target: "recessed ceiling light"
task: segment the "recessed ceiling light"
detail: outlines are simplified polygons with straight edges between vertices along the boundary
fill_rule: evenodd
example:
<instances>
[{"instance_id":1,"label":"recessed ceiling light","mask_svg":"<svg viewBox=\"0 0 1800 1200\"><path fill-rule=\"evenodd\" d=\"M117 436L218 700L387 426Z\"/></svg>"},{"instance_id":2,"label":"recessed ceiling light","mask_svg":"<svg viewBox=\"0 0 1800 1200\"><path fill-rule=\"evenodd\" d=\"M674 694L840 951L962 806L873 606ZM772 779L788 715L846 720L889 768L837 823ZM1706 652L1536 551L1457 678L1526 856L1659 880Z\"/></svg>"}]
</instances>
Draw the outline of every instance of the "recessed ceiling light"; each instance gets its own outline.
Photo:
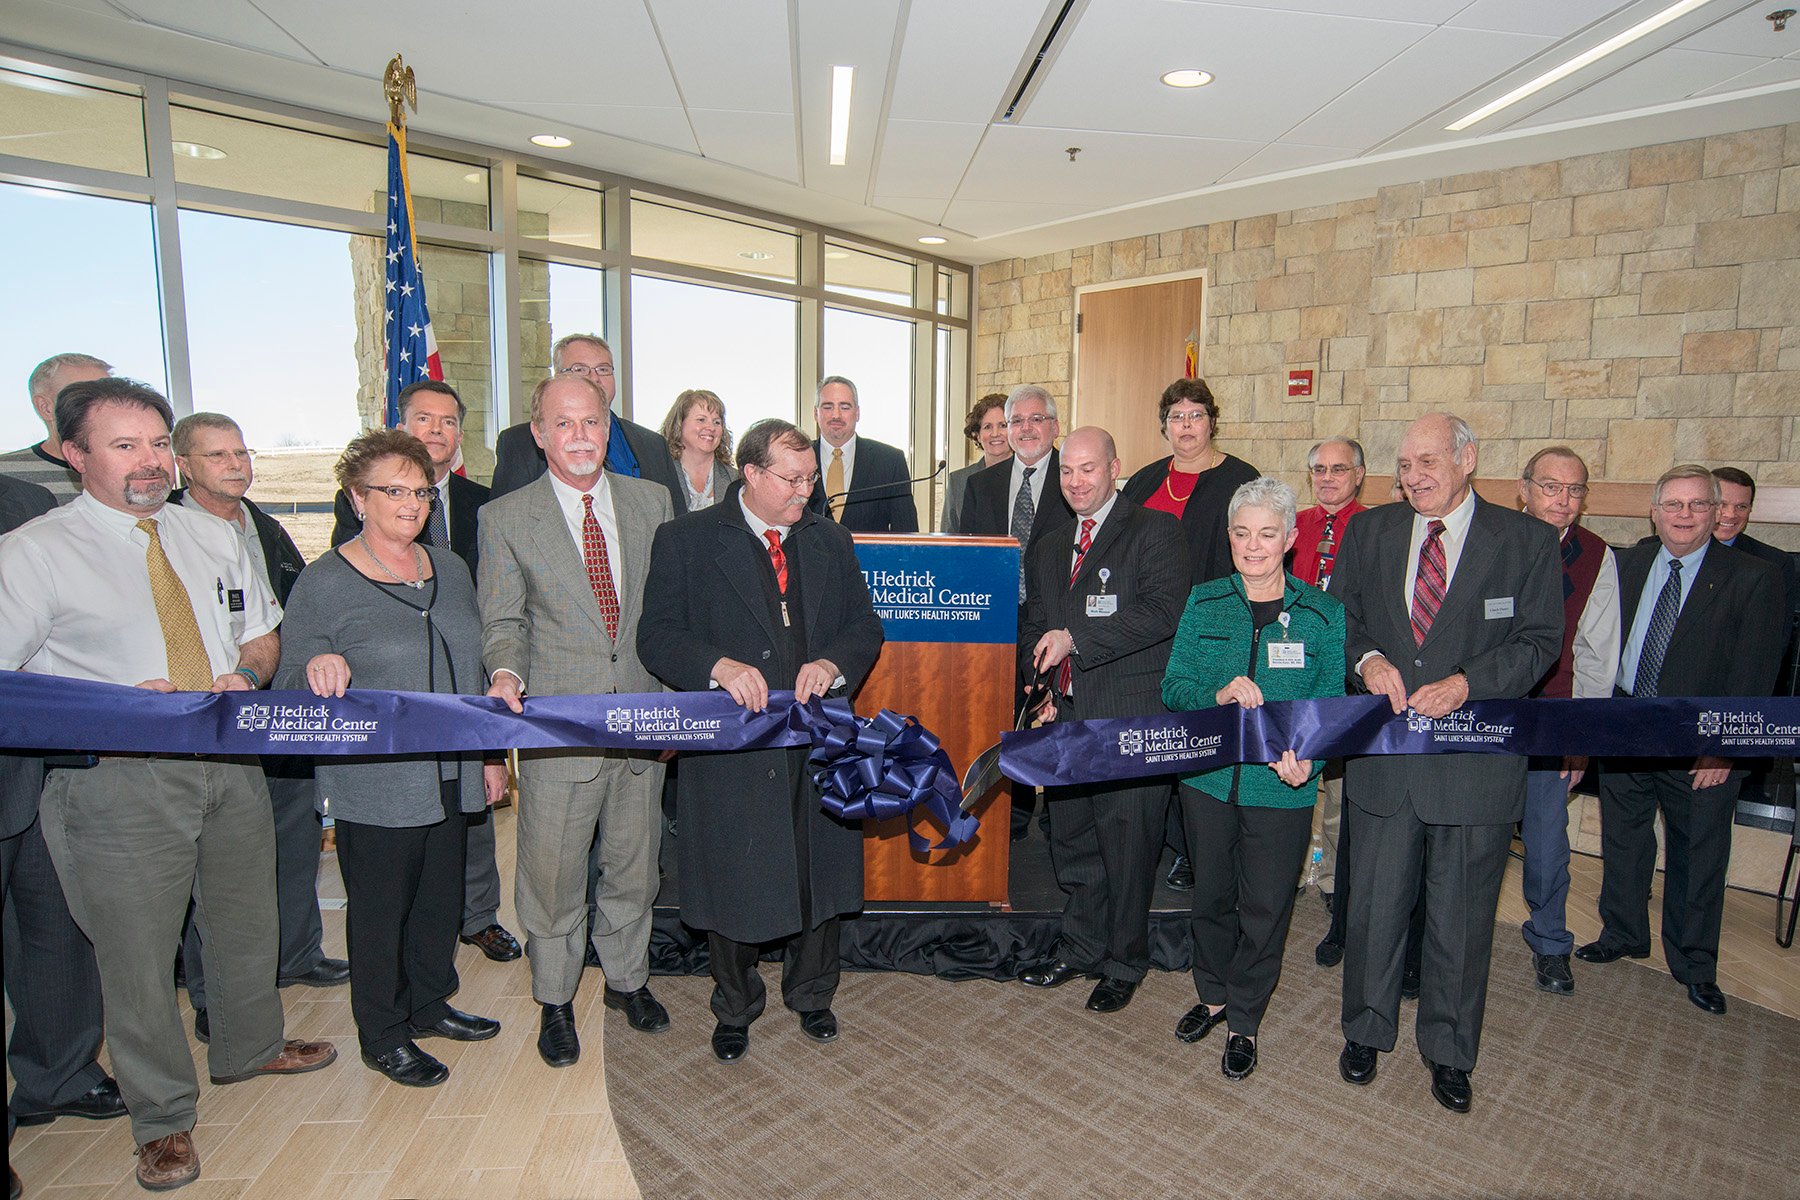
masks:
<instances>
[{"instance_id":1,"label":"recessed ceiling light","mask_svg":"<svg viewBox=\"0 0 1800 1200\"><path fill-rule=\"evenodd\" d=\"M1163 84L1176 88L1198 88L1214 81L1213 73L1197 69L1179 69L1167 72L1160 77Z\"/></svg>"},{"instance_id":2,"label":"recessed ceiling light","mask_svg":"<svg viewBox=\"0 0 1800 1200\"><path fill-rule=\"evenodd\" d=\"M829 165L840 166L846 165L854 66L834 65L831 98Z\"/></svg>"},{"instance_id":3,"label":"recessed ceiling light","mask_svg":"<svg viewBox=\"0 0 1800 1200\"><path fill-rule=\"evenodd\" d=\"M227 152L214 146L195 142L194 141L172 141L172 152L178 155L203 160L219 160L227 157Z\"/></svg>"},{"instance_id":4,"label":"recessed ceiling light","mask_svg":"<svg viewBox=\"0 0 1800 1200\"><path fill-rule=\"evenodd\" d=\"M738 252L738 257L748 260L755 261L766 261L775 257L772 252L761 250L750 250Z\"/></svg>"},{"instance_id":5,"label":"recessed ceiling light","mask_svg":"<svg viewBox=\"0 0 1800 1200\"><path fill-rule=\"evenodd\" d=\"M919 244L932 245L942 245L948 241L945 237L934 235L928 235L917 238Z\"/></svg>"},{"instance_id":6,"label":"recessed ceiling light","mask_svg":"<svg viewBox=\"0 0 1800 1200\"><path fill-rule=\"evenodd\" d=\"M471 171L463 175L464 181L473 184L478 184L484 181L483 173Z\"/></svg>"},{"instance_id":7,"label":"recessed ceiling light","mask_svg":"<svg viewBox=\"0 0 1800 1200\"><path fill-rule=\"evenodd\" d=\"M842 250L829 250L825 252L824 257L829 260L842 260L850 257L850 252Z\"/></svg>"},{"instance_id":8,"label":"recessed ceiling light","mask_svg":"<svg viewBox=\"0 0 1800 1200\"><path fill-rule=\"evenodd\" d=\"M571 139L560 135L550 134L540 134L531 136L529 140L534 144L543 148L558 149L568 148L573 144Z\"/></svg>"}]
</instances>

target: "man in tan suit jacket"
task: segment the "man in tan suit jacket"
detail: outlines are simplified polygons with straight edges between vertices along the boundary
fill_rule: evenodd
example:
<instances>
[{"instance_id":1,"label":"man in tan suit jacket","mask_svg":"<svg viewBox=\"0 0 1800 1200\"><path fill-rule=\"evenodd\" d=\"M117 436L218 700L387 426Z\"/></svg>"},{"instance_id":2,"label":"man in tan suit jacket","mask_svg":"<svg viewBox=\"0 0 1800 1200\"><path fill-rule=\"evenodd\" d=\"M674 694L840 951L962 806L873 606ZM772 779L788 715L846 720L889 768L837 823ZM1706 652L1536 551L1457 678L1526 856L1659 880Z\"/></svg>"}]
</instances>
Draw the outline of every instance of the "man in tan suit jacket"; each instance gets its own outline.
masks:
<instances>
[{"instance_id":1,"label":"man in tan suit jacket","mask_svg":"<svg viewBox=\"0 0 1800 1200\"><path fill-rule=\"evenodd\" d=\"M546 456L549 471L534 482L487 504L481 511L479 597L483 621L483 659L493 681L489 693L519 712L524 695L660 692L662 686L637 661L636 638L655 527L672 517L669 492L658 484L604 472L609 423L603 393L580 375L559 375L540 382L531 399L531 432ZM651 1033L668 1029L668 1015L647 986L651 907L658 888L659 802L665 768L653 755L620 751L548 750L521 754L521 796L517 826L516 907L528 937L534 996L542 1006L539 1052L550 1066L567 1066L580 1057L572 1004L585 960L588 849L598 839L602 875L592 938L605 978L604 1004L623 1011L632 1028Z\"/></svg>"}]
</instances>

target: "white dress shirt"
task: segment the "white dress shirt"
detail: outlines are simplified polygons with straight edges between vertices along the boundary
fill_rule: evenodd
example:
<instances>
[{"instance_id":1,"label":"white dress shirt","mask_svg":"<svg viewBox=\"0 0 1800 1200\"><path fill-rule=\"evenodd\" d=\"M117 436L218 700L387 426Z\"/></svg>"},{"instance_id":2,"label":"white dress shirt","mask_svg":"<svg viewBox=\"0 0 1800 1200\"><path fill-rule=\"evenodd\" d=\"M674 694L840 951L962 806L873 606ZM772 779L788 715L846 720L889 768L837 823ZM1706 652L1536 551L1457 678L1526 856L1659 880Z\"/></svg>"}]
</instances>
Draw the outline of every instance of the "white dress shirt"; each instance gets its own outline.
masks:
<instances>
[{"instance_id":1,"label":"white dress shirt","mask_svg":"<svg viewBox=\"0 0 1800 1200\"><path fill-rule=\"evenodd\" d=\"M605 470L595 472L593 488L589 491L581 491L564 482L552 473L548 473L556 500L562 511L584 573L586 569L584 542L585 507L582 499L584 495L592 494L594 512L606 542L607 556L616 595L625 596L628 582L624 576L617 521Z\"/></svg>"},{"instance_id":2,"label":"white dress shirt","mask_svg":"<svg viewBox=\"0 0 1800 1200\"><path fill-rule=\"evenodd\" d=\"M1114 492L1092 516L1085 518L1077 514L1075 518L1073 538L1070 556L1070 570L1072 574L1079 556L1080 533L1083 522L1092 519L1095 523L1090 534L1090 549L1093 541L1097 540L1106 520L1115 506L1118 498L1118 493Z\"/></svg>"},{"instance_id":3,"label":"white dress shirt","mask_svg":"<svg viewBox=\"0 0 1800 1200\"><path fill-rule=\"evenodd\" d=\"M267 578L268 573L267 564L260 537L246 503L240 500L237 520L224 522L243 538L255 568ZM190 487L183 495L180 503L185 508L208 515L215 515L208 512L195 497Z\"/></svg>"},{"instance_id":4,"label":"white dress shirt","mask_svg":"<svg viewBox=\"0 0 1800 1200\"><path fill-rule=\"evenodd\" d=\"M1476 505L1475 492L1472 487L1456 508L1441 518L1431 518L1415 512L1412 521L1407 563L1401 596L1402 609L1410 614L1416 585L1419 555L1427 535L1430 521L1442 520L1446 529L1438 536L1445 554L1445 593L1447 597L1467 539ZM1355 672L1360 678L1364 666L1375 656L1387 657L1381 650L1370 650L1355 663Z\"/></svg>"},{"instance_id":5,"label":"white dress shirt","mask_svg":"<svg viewBox=\"0 0 1800 1200\"><path fill-rule=\"evenodd\" d=\"M1571 650L1572 667L1571 696L1576 699L1611 697L1618 667L1621 645L1620 610L1616 562L1611 547L1603 548L1602 562L1586 604L1578 618Z\"/></svg>"},{"instance_id":6,"label":"white dress shirt","mask_svg":"<svg viewBox=\"0 0 1800 1200\"><path fill-rule=\"evenodd\" d=\"M1656 603L1671 571L1670 564L1675 558L1666 546L1659 546L1638 601L1632 626L1623 644L1617 678L1618 687L1629 693L1633 690L1644 639L1647 633ZM1709 538L1688 555L1681 557L1680 607L1684 607L1711 542Z\"/></svg>"}]
</instances>

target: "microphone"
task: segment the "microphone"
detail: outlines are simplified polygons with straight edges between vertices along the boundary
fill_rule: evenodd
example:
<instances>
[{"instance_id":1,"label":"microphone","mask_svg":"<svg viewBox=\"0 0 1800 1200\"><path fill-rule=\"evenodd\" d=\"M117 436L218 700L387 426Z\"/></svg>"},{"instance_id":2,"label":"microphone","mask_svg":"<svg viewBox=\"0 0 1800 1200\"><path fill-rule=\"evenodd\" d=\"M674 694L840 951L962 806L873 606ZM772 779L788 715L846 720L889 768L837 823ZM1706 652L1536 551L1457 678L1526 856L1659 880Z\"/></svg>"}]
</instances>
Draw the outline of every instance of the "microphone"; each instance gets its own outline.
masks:
<instances>
[{"instance_id":1,"label":"microphone","mask_svg":"<svg viewBox=\"0 0 1800 1200\"><path fill-rule=\"evenodd\" d=\"M852 498L864 493L877 492L890 492L897 495L902 487L909 489L914 485L933 480L947 469L947 460L940 459L935 469L927 475L908 480L903 483L891 482L850 488L826 497L823 504L827 510L835 500Z\"/></svg>"}]
</instances>

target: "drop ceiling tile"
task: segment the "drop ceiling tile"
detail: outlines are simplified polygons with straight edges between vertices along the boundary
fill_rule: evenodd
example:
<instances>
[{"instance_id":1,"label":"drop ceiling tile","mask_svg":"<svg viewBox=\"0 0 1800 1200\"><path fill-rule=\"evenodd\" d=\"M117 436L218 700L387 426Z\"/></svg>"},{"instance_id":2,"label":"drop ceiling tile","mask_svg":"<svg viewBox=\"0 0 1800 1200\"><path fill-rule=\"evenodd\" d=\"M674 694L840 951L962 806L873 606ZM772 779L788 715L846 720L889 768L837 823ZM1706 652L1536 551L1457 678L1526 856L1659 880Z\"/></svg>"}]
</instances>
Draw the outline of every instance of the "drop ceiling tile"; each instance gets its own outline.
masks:
<instances>
[{"instance_id":1,"label":"drop ceiling tile","mask_svg":"<svg viewBox=\"0 0 1800 1200\"><path fill-rule=\"evenodd\" d=\"M948 201L941 198L927 197L923 198L887 196L878 194L870 200L873 206L934 225L940 224L948 206Z\"/></svg>"},{"instance_id":2,"label":"drop ceiling tile","mask_svg":"<svg viewBox=\"0 0 1800 1200\"><path fill-rule=\"evenodd\" d=\"M786 0L734 0L724 4L703 0L647 0L655 17L657 30L685 101L690 108L737 109L766 113L791 113L793 108L792 61Z\"/></svg>"},{"instance_id":3,"label":"drop ceiling tile","mask_svg":"<svg viewBox=\"0 0 1800 1200\"><path fill-rule=\"evenodd\" d=\"M188 0L129 0L125 7L150 25L195 35L237 46L290 58L312 61L313 55L249 0L217 0L199 7ZM109 6L83 6L84 10L106 14ZM110 15L119 16L119 10L112 9Z\"/></svg>"},{"instance_id":4,"label":"drop ceiling tile","mask_svg":"<svg viewBox=\"0 0 1800 1200\"><path fill-rule=\"evenodd\" d=\"M994 126L984 140L956 199L1001 201L1022 196L1095 208L1103 208L1210 186L1262 147L1249 141ZM1075 161L1069 161L1065 147L1082 147Z\"/></svg>"},{"instance_id":5,"label":"drop ceiling tile","mask_svg":"<svg viewBox=\"0 0 1800 1200\"><path fill-rule=\"evenodd\" d=\"M1086 207L1078 204L1013 200L991 201L958 200L949 207L942 222L944 227L964 232L976 237L991 237L1080 215L1086 211Z\"/></svg>"},{"instance_id":6,"label":"drop ceiling tile","mask_svg":"<svg viewBox=\"0 0 1800 1200\"><path fill-rule=\"evenodd\" d=\"M1548 35L1559 38L1572 34L1593 22L1630 6L1617 0L1476 0L1446 22L1449 27L1504 32Z\"/></svg>"},{"instance_id":7,"label":"drop ceiling tile","mask_svg":"<svg viewBox=\"0 0 1800 1200\"><path fill-rule=\"evenodd\" d=\"M916 197L936 197L947 201L954 193L988 127L984 124L962 124L901 120L890 120L887 124L874 186L875 193Z\"/></svg>"},{"instance_id":8,"label":"drop ceiling tile","mask_svg":"<svg viewBox=\"0 0 1800 1200\"><path fill-rule=\"evenodd\" d=\"M732 164L791 182L797 182L799 171L794 119L791 113L764 113L711 109L689 109L688 115L699 141L699 149L707 158Z\"/></svg>"},{"instance_id":9,"label":"drop ceiling tile","mask_svg":"<svg viewBox=\"0 0 1800 1200\"><path fill-rule=\"evenodd\" d=\"M1734 54L1772 59L1800 52L1800 20L1790 20L1786 32L1776 33L1771 22L1765 19L1765 13L1778 8L1793 8L1793 4L1785 0L1778 4L1758 4L1735 13L1677 43L1681 49Z\"/></svg>"},{"instance_id":10,"label":"drop ceiling tile","mask_svg":"<svg viewBox=\"0 0 1800 1200\"><path fill-rule=\"evenodd\" d=\"M1512 127L1529 127L1612 114L1680 101L1762 65L1762 60L1742 56L1669 49L1654 54L1581 91L1516 121Z\"/></svg>"},{"instance_id":11,"label":"drop ceiling tile","mask_svg":"<svg viewBox=\"0 0 1800 1200\"><path fill-rule=\"evenodd\" d=\"M581 145L583 130L650 143L685 153L697 153L699 149L685 111L678 107L664 107L588 104L543 103L532 105L529 110L534 120L549 127L544 131L562 133ZM534 147L527 147L534 154L546 153Z\"/></svg>"},{"instance_id":12,"label":"drop ceiling tile","mask_svg":"<svg viewBox=\"0 0 1800 1200\"><path fill-rule=\"evenodd\" d=\"M889 112L890 117L924 121L957 122L988 121L1006 98L1004 94L1017 62L1037 48L1033 39L1044 12L1044 0L984 0L976 5L963 0L914 0L909 10L902 51Z\"/></svg>"},{"instance_id":13,"label":"drop ceiling tile","mask_svg":"<svg viewBox=\"0 0 1800 1200\"><path fill-rule=\"evenodd\" d=\"M1786 58L1766 62L1709 88L1703 89L1695 95L1715 95L1800 80L1800 59ZM1800 112L1800 96L1796 96L1796 112Z\"/></svg>"},{"instance_id":14,"label":"drop ceiling tile","mask_svg":"<svg viewBox=\"0 0 1800 1200\"><path fill-rule=\"evenodd\" d=\"M1273 11L1442 24L1468 5L1468 0L1230 0L1235 6ZM1207 0L1177 0L1181 3L1199 3Z\"/></svg>"},{"instance_id":15,"label":"drop ceiling tile","mask_svg":"<svg viewBox=\"0 0 1800 1200\"><path fill-rule=\"evenodd\" d=\"M1258 178L1322 164L1349 160L1358 157L1359 151L1352 148L1273 143L1263 147L1237 167L1220 178L1220 184Z\"/></svg>"},{"instance_id":16,"label":"drop ceiling tile","mask_svg":"<svg viewBox=\"0 0 1800 1200\"><path fill-rule=\"evenodd\" d=\"M892 55L896 52L901 0L860 0L852 5L833 0L794 0L799 24L799 80L802 112L800 156L805 187L859 205L866 199L873 171L879 123L886 101L886 87ZM838 167L828 164L833 67L840 65L855 66L851 105L850 139L846 164Z\"/></svg>"}]
</instances>

